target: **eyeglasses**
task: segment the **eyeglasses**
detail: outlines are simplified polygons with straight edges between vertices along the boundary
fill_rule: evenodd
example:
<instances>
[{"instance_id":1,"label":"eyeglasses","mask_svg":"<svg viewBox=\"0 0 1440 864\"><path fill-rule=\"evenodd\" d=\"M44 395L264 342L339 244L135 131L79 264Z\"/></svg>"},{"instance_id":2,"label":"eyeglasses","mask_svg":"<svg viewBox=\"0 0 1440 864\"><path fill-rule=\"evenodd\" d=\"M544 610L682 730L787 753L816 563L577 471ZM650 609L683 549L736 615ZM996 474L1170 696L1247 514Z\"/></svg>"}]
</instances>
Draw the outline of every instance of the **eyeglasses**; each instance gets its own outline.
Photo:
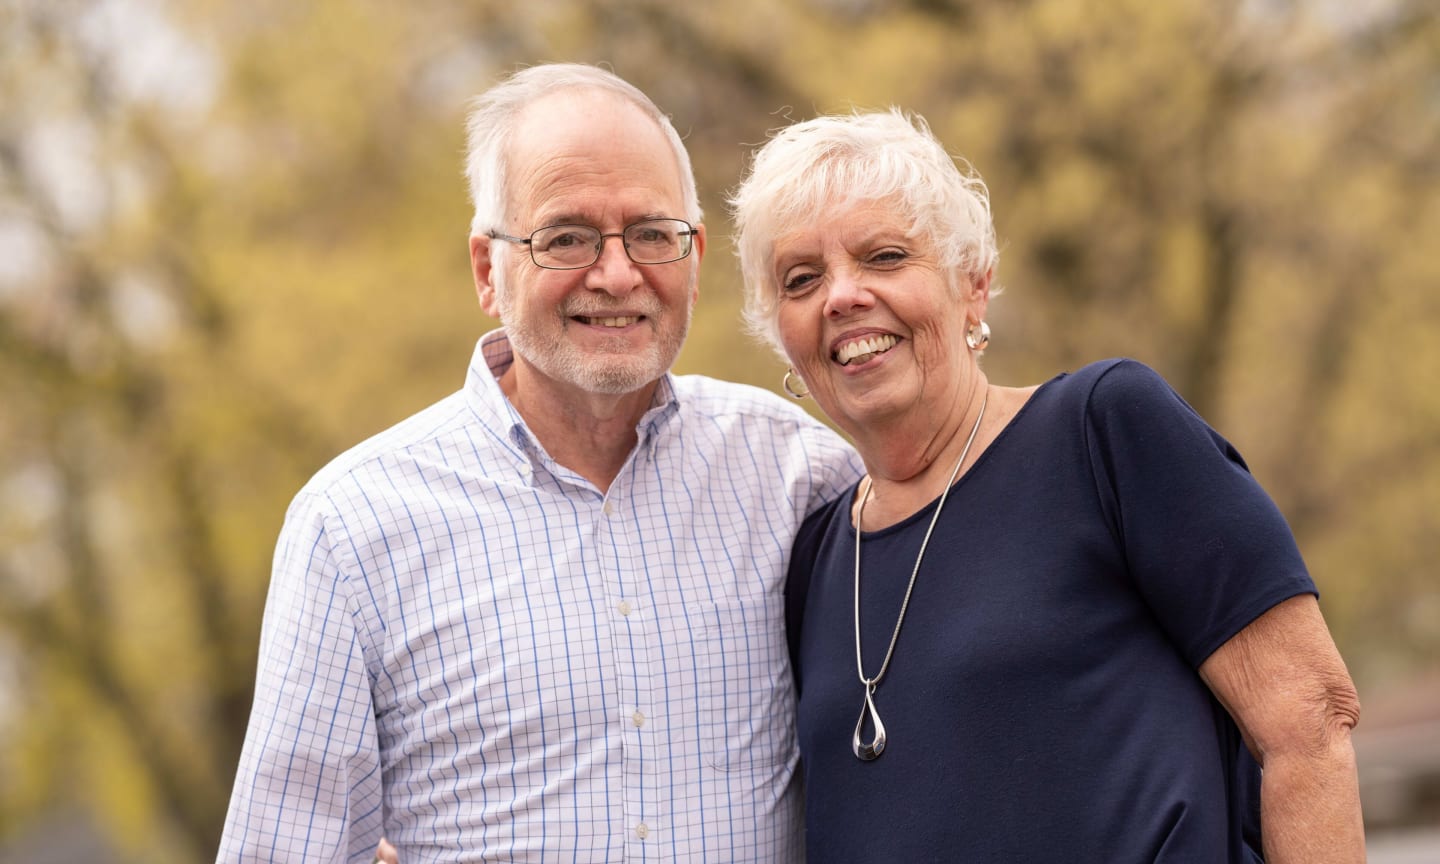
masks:
<instances>
[{"instance_id":1,"label":"eyeglasses","mask_svg":"<svg viewBox=\"0 0 1440 864\"><path fill-rule=\"evenodd\" d=\"M590 226L566 224L540 228L525 238L507 235L493 230L487 233L488 237L513 243L528 245L532 261L541 268L557 270L583 269L592 265L599 259L606 237L621 237L626 254L634 263L648 265L669 263L689 257L697 230L686 221L675 219L648 219L631 224L618 233L604 233Z\"/></svg>"}]
</instances>

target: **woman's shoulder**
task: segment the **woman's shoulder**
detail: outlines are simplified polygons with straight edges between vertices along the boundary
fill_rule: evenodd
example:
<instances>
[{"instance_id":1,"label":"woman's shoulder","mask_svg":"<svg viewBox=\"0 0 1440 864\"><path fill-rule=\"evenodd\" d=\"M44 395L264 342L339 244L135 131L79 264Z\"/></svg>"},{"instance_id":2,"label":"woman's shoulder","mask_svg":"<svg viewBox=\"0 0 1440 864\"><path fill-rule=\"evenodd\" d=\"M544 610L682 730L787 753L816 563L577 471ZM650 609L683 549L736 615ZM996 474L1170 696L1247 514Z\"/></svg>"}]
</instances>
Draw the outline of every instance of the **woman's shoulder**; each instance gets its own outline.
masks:
<instances>
[{"instance_id":1,"label":"woman's shoulder","mask_svg":"<svg viewBox=\"0 0 1440 864\"><path fill-rule=\"evenodd\" d=\"M1064 376L1072 379L1078 384L1084 384L1092 387L1103 384L1112 387L1120 387L1138 385L1144 386L1156 382L1164 383L1164 379L1157 371L1143 362L1129 357L1113 357L1086 364L1077 370Z\"/></svg>"},{"instance_id":2,"label":"woman's shoulder","mask_svg":"<svg viewBox=\"0 0 1440 864\"><path fill-rule=\"evenodd\" d=\"M851 485L818 507L803 520L792 543L792 561L805 562L807 567L819 555L820 551L830 545L842 542L853 542L848 539L852 534L850 508L859 482Z\"/></svg>"},{"instance_id":3,"label":"woman's shoulder","mask_svg":"<svg viewBox=\"0 0 1440 864\"><path fill-rule=\"evenodd\" d=\"M1072 372L1063 373L1050 381L1044 388L1057 395L1067 395L1091 408L1105 409L1150 406L1157 402L1184 401L1161 374L1141 361L1124 357L1115 357L1092 362Z\"/></svg>"},{"instance_id":4,"label":"woman's shoulder","mask_svg":"<svg viewBox=\"0 0 1440 864\"><path fill-rule=\"evenodd\" d=\"M858 485L857 481L818 507L805 518L797 535L795 546L818 544L825 535L838 527L842 528L848 526L850 520L849 511Z\"/></svg>"},{"instance_id":5,"label":"woman's shoulder","mask_svg":"<svg viewBox=\"0 0 1440 864\"><path fill-rule=\"evenodd\" d=\"M1034 436L1040 435L1048 440L1044 446L1050 446L1057 434L1076 433L1087 440L1091 435L1119 431L1143 435L1147 427L1157 422L1187 426L1195 425L1200 416L1157 371L1137 360L1119 357L1092 362L1072 371L1063 372L1041 385L1022 407L1019 416L1024 418L1023 426Z\"/></svg>"}]
</instances>

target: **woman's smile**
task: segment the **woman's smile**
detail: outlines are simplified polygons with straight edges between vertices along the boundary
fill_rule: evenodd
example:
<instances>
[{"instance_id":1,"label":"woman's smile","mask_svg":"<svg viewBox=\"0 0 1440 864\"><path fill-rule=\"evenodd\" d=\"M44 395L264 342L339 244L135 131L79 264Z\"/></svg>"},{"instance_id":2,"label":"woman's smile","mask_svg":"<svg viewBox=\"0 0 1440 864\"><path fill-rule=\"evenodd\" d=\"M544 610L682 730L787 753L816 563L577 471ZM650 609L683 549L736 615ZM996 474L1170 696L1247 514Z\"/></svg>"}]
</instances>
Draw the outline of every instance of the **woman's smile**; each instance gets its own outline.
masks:
<instances>
[{"instance_id":1,"label":"woman's smile","mask_svg":"<svg viewBox=\"0 0 1440 864\"><path fill-rule=\"evenodd\" d=\"M900 339L890 333L846 341L831 355L841 366L860 365L889 350L899 343Z\"/></svg>"}]
</instances>

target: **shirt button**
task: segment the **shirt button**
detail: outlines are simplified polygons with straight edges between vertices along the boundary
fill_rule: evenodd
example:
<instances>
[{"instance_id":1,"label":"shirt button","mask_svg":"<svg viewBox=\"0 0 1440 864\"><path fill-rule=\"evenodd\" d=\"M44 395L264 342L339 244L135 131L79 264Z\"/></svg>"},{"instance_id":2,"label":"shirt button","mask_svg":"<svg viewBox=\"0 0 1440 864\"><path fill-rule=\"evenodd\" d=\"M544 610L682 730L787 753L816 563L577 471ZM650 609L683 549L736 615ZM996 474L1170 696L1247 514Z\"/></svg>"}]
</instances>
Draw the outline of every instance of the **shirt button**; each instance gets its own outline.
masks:
<instances>
[{"instance_id":1,"label":"shirt button","mask_svg":"<svg viewBox=\"0 0 1440 864\"><path fill-rule=\"evenodd\" d=\"M632 609L631 605L626 601L621 600L617 606L617 611L623 616L627 616L631 613Z\"/></svg>"},{"instance_id":2,"label":"shirt button","mask_svg":"<svg viewBox=\"0 0 1440 864\"><path fill-rule=\"evenodd\" d=\"M649 833L649 829L647 824L642 822L638 824L635 830L636 835L639 839L643 840L647 838Z\"/></svg>"},{"instance_id":3,"label":"shirt button","mask_svg":"<svg viewBox=\"0 0 1440 864\"><path fill-rule=\"evenodd\" d=\"M646 719L642 712L637 710L632 716L632 721L636 727L642 727Z\"/></svg>"},{"instance_id":4,"label":"shirt button","mask_svg":"<svg viewBox=\"0 0 1440 864\"><path fill-rule=\"evenodd\" d=\"M613 515L615 509L613 503L607 500L602 506L602 512L607 516Z\"/></svg>"}]
</instances>

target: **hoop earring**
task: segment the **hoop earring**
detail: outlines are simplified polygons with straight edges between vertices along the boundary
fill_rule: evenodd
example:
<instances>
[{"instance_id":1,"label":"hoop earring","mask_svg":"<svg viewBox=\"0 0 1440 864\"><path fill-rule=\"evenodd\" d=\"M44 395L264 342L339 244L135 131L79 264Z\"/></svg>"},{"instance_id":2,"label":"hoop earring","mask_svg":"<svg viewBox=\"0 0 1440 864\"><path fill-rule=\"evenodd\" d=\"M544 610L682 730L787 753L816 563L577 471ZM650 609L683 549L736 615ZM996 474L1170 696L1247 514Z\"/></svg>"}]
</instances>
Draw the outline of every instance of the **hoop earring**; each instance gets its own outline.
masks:
<instances>
[{"instance_id":1,"label":"hoop earring","mask_svg":"<svg viewBox=\"0 0 1440 864\"><path fill-rule=\"evenodd\" d=\"M991 332L987 323L982 320L968 328L965 335L965 342L972 351L981 352L987 347L991 337Z\"/></svg>"},{"instance_id":2,"label":"hoop earring","mask_svg":"<svg viewBox=\"0 0 1440 864\"><path fill-rule=\"evenodd\" d=\"M793 398L798 400L806 398L810 393L802 378L793 369L788 369L782 380L782 389ZM798 390L794 385L794 381L799 383Z\"/></svg>"}]
</instances>

